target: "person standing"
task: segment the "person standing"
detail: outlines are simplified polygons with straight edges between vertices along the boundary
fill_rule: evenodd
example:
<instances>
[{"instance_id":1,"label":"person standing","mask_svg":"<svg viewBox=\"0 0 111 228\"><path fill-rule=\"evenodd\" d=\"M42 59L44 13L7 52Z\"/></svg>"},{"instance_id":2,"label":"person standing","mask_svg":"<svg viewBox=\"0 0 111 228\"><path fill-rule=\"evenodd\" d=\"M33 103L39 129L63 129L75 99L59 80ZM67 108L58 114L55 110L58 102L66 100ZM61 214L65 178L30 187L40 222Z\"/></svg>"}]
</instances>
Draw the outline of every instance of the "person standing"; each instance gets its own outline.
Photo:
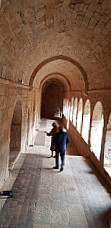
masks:
<instances>
[{"instance_id":1,"label":"person standing","mask_svg":"<svg viewBox=\"0 0 111 228\"><path fill-rule=\"evenodd\" d=\"M69 138L67 132L64 131L62 126L59 127L59 131L60 132L56 133L54 140L56 155L56 166L53 168L58 169L59 169L59 155L60 153L61 161L61 166L60 171L63 171L63 168L65 164L65 156L66 146L69 142Z\"/></svg>"},{"instance_id":2,"label":"person standing","mask_svg":"<svg viewBox=\"0 0 111 228\"><path fill-rule=\"evenodd\" d=\"M46 132L47 136L51 136L51 144L50 148L51 152L51 157L53 157L53 151L55 151L55 147L54 140L55 135L58 131L58 127L56 123L54 121L52 124L53 127L49 133Z\"/></svg>"}]
</instances>

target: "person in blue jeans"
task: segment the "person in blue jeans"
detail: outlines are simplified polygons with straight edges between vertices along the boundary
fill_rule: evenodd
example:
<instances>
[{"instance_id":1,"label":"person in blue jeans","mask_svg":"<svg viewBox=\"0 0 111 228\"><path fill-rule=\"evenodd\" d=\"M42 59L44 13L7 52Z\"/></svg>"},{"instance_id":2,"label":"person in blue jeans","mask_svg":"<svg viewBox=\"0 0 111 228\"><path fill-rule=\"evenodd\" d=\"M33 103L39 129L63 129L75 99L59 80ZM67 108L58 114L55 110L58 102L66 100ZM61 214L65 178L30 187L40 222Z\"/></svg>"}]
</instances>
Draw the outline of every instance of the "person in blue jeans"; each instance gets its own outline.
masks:
<instances>
[{"instance_id":1,"label":"person in blue jeans","mask_svg":"<svg viewBox=\"0 0 111 228\"><path fill-rule=\"evenodd\" d=\"M58 169L59 169L59 155L60 153L61 161L61 166L60 171L63 171L63 168L65 164L65 156L66 146L69 142L69 138L67 132L64 131L62 126L59 127L59 131L60 132L56 133L54 140L56 155L56 166L53 168Z\"/></svg>"}]
</instances>

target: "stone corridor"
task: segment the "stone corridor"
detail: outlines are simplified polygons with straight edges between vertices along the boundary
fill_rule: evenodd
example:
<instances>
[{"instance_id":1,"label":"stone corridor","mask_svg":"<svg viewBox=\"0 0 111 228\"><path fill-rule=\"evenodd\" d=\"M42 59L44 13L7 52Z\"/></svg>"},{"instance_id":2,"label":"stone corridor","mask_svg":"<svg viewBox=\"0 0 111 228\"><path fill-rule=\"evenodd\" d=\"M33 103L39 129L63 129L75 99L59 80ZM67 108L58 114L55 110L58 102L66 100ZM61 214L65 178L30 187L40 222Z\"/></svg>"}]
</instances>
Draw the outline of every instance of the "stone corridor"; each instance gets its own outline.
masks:
<instances>
[{"instance_id":1,"label":"stone corridor","mask_svg":"<svg viewBox=\"0 0 111 228\"><path fill-rule=\"evenodd\" d=\"M54 165L54 158L50 158L50 138L43 131L50 131L53 120L41 120L40 126L37 132L37 137L35 137L35 143L34 147L29 147L26 153L22 153L10 172L10 179L4 184L3 190L8 190L12 189L14 195L13 198L5 199L0 199L0 228L110 228L111 206L110 194L108 193L108 189L103 185L105 184L98 175L96 171L88 158L80 156L75 147L71 141L67 149L66 162L65 168L63 172L53 169Z\"/></svg>"}]
</instances>

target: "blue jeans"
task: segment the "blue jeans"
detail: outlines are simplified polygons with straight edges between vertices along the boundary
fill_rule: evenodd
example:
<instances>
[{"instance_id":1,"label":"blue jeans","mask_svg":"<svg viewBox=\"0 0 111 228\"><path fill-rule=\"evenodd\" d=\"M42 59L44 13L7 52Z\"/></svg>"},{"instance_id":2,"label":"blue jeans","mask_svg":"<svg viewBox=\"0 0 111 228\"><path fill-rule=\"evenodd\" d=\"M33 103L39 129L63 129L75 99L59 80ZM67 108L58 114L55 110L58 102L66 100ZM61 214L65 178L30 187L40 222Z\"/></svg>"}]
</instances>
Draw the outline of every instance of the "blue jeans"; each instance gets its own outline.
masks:
<instances>
[{"instance_id":1,"label":"blue jeans","mask_svg":"<svg viewBox=\"0 0 111 228\"><path fill-rule=\"evenodd\" d=\"M56 167L59 168L59 155L60 153L61 161L61 166L64 166L65 164L65 151L56 151Z\"/></svg>"}]
</instances>

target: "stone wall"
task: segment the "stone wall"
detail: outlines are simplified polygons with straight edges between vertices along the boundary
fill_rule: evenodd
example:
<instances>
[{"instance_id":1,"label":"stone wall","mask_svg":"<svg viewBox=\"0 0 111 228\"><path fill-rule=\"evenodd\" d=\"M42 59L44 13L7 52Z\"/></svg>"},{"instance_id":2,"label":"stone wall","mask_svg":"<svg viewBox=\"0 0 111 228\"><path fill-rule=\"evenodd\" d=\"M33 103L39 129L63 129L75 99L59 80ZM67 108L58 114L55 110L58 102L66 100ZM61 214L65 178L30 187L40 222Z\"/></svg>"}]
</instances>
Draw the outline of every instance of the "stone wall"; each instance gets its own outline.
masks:
<instances>
[{"instance_id":1,"label":"stone wall","mask_svg":"<svg viewBox=\"0 0 111 228\"><path fill-rule=\"evenodd\" d=\"M34 118L33 115L36 115L37 108L37 104L36 106L33 114L32 110L34 101L36 104L36 98L34 98L34 92L30 92L28 88L8 81L6 81L2 79L1 81L0 79L0 127L1 125L0 132L0 189L8 176L9 174L9 164L10 150L11 148L19 150L19 154L26 151L26 149L27 143L32 144L33 144L33 140L32 135L34 134L35 128ZM16 120L16 112L14 115L14 110L17 103L18 101L21 105L21 109L22 114L21 127L20 124L20 120L19 118L20 112ZM18 133L17 128L21 129L21 141L18 142ZM29 132L27 131L28 127L28 110L30 114L30 128ZM14 127L13 135L11 135L11 125L13 129ZM27 133L29 136L30 142L27 142ZM15 122L18 125L14 125ZM18 112L21 110L17 110Z\"/></svg>"}]
</instances>

